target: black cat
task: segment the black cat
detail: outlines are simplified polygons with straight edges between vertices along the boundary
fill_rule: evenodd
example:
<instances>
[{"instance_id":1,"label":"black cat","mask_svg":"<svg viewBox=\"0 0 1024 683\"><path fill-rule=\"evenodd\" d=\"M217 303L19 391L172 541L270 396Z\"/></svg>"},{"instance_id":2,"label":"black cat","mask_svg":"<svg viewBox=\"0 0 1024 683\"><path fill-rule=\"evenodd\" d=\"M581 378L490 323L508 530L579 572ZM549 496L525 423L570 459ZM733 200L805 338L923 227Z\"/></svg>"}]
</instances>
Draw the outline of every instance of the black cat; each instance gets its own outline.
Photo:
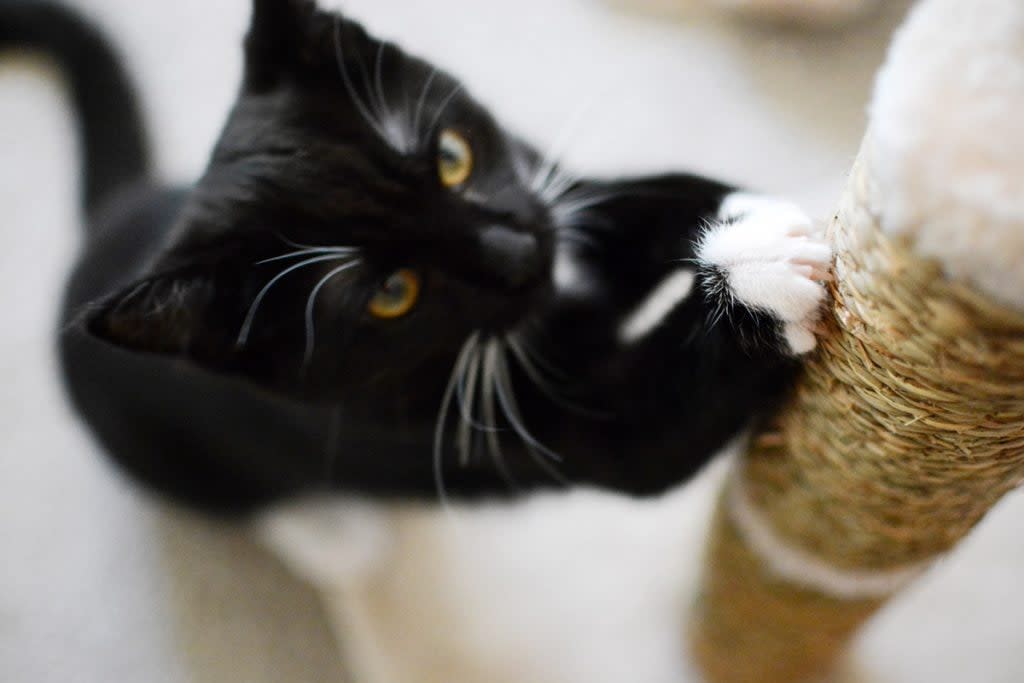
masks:
<instances>
[{"instance_id":1,"label":"black cat","mask_svg":"<svg viewBox=\"0 0 1024 683\"><path fill-rule=\"evenodd\" d=\"M203 177L192 188L163 188L151 178L138 111L124 73L99 35L85 22L49 3L1 0L0 46L39 49L56 56L70 76L84 142L87 239L67 292L59 349L71 399L107 451L123 468L157 492L211 512L238 513L308 494L351 492L373 497L472 498L586 484L642 495L663 491L688 478L732 438L779 403L797 368L795 355L810 350L829 252L802 213L787 203L741 194L724 184L685 174L604 182L573 177L500 126L451 76L366 33L357 23L302 0L255 0L241 91Z\"/></svg>"}]
</instances>

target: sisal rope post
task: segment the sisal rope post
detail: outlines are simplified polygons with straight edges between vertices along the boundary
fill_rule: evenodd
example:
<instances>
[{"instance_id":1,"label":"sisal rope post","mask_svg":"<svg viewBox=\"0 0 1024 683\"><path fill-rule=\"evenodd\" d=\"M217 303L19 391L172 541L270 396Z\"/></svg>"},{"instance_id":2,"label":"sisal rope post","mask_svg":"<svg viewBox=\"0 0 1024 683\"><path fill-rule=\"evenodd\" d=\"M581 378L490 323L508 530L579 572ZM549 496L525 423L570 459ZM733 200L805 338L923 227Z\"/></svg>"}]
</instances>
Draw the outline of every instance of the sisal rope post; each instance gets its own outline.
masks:
<instances>
[{"instance_id":1,"label":"sisal rope post","mask_svg":"<svg viewBox=\"0 0 1024 683\"><path fill-rule=\"evenodd\" d=\"M1024 479L1024 171L1024 7L1016 0L927 0L918 6L897 40L880 80L869 132L830 231L838 258L819 352L810 362L792 401L770 431L755 437L728 481L715 518L691 636L692 653L713 683L796 683L828 673L855 632L891 597L963 538L1002 497Z\"/></svg>"}]
</instances>

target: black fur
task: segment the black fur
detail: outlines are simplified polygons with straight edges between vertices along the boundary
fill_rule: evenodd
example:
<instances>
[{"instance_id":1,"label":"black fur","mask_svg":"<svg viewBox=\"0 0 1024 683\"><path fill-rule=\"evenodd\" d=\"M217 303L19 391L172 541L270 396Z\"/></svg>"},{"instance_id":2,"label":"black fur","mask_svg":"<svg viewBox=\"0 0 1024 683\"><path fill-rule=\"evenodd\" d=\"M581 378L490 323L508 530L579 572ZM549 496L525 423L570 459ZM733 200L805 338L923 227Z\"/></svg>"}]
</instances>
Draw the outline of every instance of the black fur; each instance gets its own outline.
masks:
<instances>
[{"instance_id":1,"label":"black fur","mask_svg":"<svg viewBox=\"0 0 1024 683\"><path fill-rule=\"evenodd\" d=\"M74 66L67 70L75 106L79 113L80 136L83 148L84 171L83 203L90 214L100 200L122 185L146 176L149 168L149 158L145 135L134 90L113 50L101 35L89 23L57 4L32 0L0 0L0 50L19 49L52 55L60 64Z\"/></svg>"},{"instance_id":2,"label":"black fur","mask_svg":"<svg viewBox=\"0 0 1024 683\"><path fill-rule=\"evenodd\" d=\"M663 278L692 259L699 230L733 188L699 177L676 175L612 182L577 180L556 198L542 198L521 171L541 167L540 155L506 132L446 74L368 35L358 25L299 0L255 0L243 88L203 177L193 188L173 190L137 183L143 154L116 155L122 174L99 168L88 145L90 186L106 198L68 287L60 352L71 399L106 449L124 469L162 494L211 511L235 513L308 492L355 491L369 495L434 498L440 485L448 496L470 498L587 483L636 494L656 494L688 478L749 422L773 409L788 386L796 364L779 350L775 321L747 310L719 310L729 302L701 295L702 286L650 336L625 346L615 334L621 322ZM518 412L500 395L497 431L471 430L467 452L457 449L459 408L451 407L438 462L434 458L435 424L461 348L472 335L509 346L511 338L529 347L533 362L519 363L510 351L505 389L514 388ZM136 120L120 68L106 56L92 62L55 51L79 89L98 83L121 83L104 106L79 104L85 132L105 130L102 120ZM314 306L315 343L311 344L305 312L310 293L339 262L311 264L280 279L253 314L257 295L294 260L265 262L294 250L296 244L356 246L360 264L327 282ZM423 275L420 305L405 318L383 322L366 314L367 303L390 273L410 266ZM454 192L439 185L436 169L437 132L458 130L472 143L477 163L469 186ZM558 249L568 249L586 274L585 286L571 291L555 287L551 274ZM364 114L398 112L407 128L422 100L419 126L389 144ZM566 223L556 209L585 196L598 199ZM61 22L96 43L94 31L61 11ZM22 5L1 4L0 27L23 15ZM466 407L473 422L488 422L482 399ZM55 39L33 42L51 50Z\"/></svg>"}]
</instances>

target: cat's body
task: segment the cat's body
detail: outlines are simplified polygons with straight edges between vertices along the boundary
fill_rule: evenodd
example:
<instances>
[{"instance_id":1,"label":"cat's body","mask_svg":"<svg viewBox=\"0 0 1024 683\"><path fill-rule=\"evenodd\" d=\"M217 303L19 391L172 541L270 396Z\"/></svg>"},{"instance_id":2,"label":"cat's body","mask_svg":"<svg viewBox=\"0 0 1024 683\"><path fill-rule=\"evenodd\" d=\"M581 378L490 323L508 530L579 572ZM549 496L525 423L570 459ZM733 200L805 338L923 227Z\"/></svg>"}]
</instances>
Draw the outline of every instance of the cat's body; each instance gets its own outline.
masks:
<instances>
[{"instance_id":1,"label":"cat's body","mask_svg":"<svg viewBox=\"0 0 1024 683\"><path fill-rule=\"evenodd\" d=\"M733 358L709 368L698 361L681 361L688 352L678 341L683 330L664 327L665 318L693 294L692 257L674 222L676 216L691 213L694 227L703 215L669 194L652 203L670 219L636 210L636 230L615 241L607 234L607 262L594 258L578 266L582 286L608 287L609 277L596 269L637 271L616 279L630 283L620 291L604 290L599 307L581 296L549 319L535 348L549 339L560 340L543 355L558 371L586 378L574 392L552 400L517 365L510 368L524 424L543 447L563 460L539 466L520 445L503 443L504 474L488 458L447 466L437 482L430 450L434 434L432 423L400 433L387 433L391 416L353 415L340 406L300 403L251 389L248 385L171 359L131 353L72 330L63 336L62 355L74 400L114 457L135 476L154 488L206 509L234 512L304 493L324 493L335 490L388 497L434 499L442 488L451 497L503 496L524 489L590 484L638 494L660 493L687 478L755 415L769 408L782 392L792 366L782 358L767 372L761 355L746 356L725 334L715 345ZM70 285L65 314L71 319L90 303L133 282L163 244L185 194L142 186L122 194L96 229ZM619 358L616 348L629 334L643 336L644 351ZM454 355L437 368L436 386L443 387L456 360ZM681 177L659 181L688 189L700 180ZM424 410L438 412L442 395L428 395ZM637 250L629 240L642 231L647 233ZM708 192L702 200L712 207L719 195ZM486 420L479 407L472 406L476 421ZM573 351L560 355L559 343Z\"/></svg>"},{"instance_id":2,"label":"cat's body","mask_svg":"<svg viewBox=\"0 0 1024 683\"><path fill-rule=\"evenodd\" d=\"M217 513L254 514L269 540L301 573L331 593L347 590L355 573L364 578L391 542L393 500L435 509L439 498L472 510L513 509L514 503L488 503L554 488L591 486L645 496L666 491L683 482L755 420L769 414L785 393L797 366L793 356L813 348L812 326L824 290L815 282L830 257L805 216L789 204L745 195L722 183L683 174L610 182L569 179L539 154L506 132L447 75L365 34L357 25L296 0L258 0L246 50L246 82L205 175L194 188L176 190L152 185L139 145L130 145L114 170L97 176L105 148L141 137L135 116L107 120L80 97L90 179L85 201L92 222L66 298L60 351L72 401L113 459L150 488L188 505ZM116 85L108 105L126 111L125 84L108 56L97 63L67 51L70 43L15 31L3 43L42 45L64 59L77 93L95 93L96 82ZM33 26L37 3L6 0L0 15ZM70 23L69 36L88 30Z\"/></svg>"}]
</instances>

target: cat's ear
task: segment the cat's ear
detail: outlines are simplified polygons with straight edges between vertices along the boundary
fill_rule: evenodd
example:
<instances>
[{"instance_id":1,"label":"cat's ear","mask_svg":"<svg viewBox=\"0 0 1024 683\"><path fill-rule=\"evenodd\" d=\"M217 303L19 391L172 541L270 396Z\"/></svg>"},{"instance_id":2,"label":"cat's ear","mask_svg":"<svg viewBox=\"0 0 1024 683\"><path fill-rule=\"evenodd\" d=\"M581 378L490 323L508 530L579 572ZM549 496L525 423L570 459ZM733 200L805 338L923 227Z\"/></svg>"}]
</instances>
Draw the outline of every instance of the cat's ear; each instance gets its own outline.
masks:
<instances>
[{"instance_id":1,"label":"cat's ear","mask_svg":"<svg viewBox=\"0 0 1024 683\"><path fill-rule=\"evenodd\" d=\"M209 363L229 357L234 351L234 346L223 326L224 302L219 300L225 287L218 287L217 277L213 271L192 269L148 277L125 288L112 296L88 306L80 313L79 323L93 337L130 350L164 355L189 357Z\"/></svg>"},{"instance_id":2,"label":"cat's ear","mask_svg":"<svg viewBox=\"0 0 1024 683\"><path fill-rule=\"evenodd\" d=\"M367 33L361 25L338 13L320 10L312 0L253 0L252 19L245 45L245 86L251 92L272 88L289 77L301 72L329 72L334 79L338 76L339 62L354 62L353 68L361 72L378 57L381 43Z\"/></svg>"},{"instance_id":3,"label":"cat's ear","mask_svg":"<svg viewBox=\"0 0 1024 683\"><path fill-rule=\"evenodd\" d=\"M338 67L338 60L358 59L365 63L374 58L380 43L369 36L361 26L338 13L319 10L313 0L253 0L252 18L245 44L245 83L248 90L253 91L270 88L278 84L282 79L301 71L328 68L333 74Z\"/></svg>"},{"instance_id":4,"label":"cat's ear","mask_svg":"<svg viewBox=\"0 0 1024 683\"><path fill-rule=\"evenodd\" d=\"M252 17L245 43L245 77L247 86L251 89L259 89L274 85L282 75L292 69L297 62L308 23L315 10L315 4L308 0L253 0Z\"/></svg>"}]
</instances>

